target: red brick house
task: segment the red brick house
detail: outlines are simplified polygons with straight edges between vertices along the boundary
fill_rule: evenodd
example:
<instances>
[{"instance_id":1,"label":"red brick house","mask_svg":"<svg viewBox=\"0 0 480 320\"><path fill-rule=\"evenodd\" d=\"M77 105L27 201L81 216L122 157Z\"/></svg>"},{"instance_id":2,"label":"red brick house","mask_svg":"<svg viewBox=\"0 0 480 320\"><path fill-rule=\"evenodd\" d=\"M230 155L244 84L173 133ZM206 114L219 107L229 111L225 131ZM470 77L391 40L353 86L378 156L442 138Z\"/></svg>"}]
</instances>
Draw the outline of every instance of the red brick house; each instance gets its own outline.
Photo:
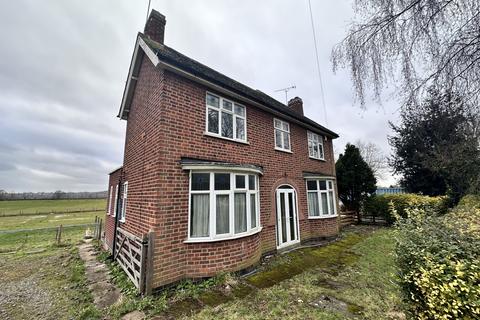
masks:
<instances>
[{"instance_id":1,"label":"red brick house","mask_svg":"<svg viewBox=\"0 0 480 320\"><path fill-rule=\"evenodd\" d=\"M164 45L165 16L153 10L142 33L138 34L120 110L118 116L127 122L123 167L110 173L108 209L106 220L105 245L113 251L116 234L121 231L141 239L148 233L152 234L145 265L147 277L144 281L149 288L157 288L185 278L198 278L212 276L222 271L239 271L256 265L263 255L296 245L309 240L334 236L338 233L337 213L338 209L332 140L338 138L337 134L304 116L302 101L298 96L285 105L258 90L252 89Z\"/></svg>"}]
</instances>

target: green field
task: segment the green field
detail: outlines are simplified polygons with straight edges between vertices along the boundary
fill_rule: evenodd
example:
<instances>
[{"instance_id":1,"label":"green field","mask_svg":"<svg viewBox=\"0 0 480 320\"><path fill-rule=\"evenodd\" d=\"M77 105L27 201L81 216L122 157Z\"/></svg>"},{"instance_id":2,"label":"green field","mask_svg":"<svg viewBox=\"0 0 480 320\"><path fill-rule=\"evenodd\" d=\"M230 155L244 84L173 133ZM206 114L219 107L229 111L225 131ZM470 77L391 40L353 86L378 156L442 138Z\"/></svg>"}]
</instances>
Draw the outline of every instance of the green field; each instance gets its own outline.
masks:
<instances>
[{"instance_id":1,"label":"green field","mask_svg":"<svg viewBox=\"0 0 480 320\"><path fill-rule=\"evenodd\" d=\"M66 212L92 210L106 210L106 199L75 199L73 200L24 200L4 201L0 201L0 215L18 214L27 213L33 213Z\"/></svg>"},{"instance_id":2,"label":"green field","mask_svg":"<svg viewBox=\"0 0 480 320\"><path fill-rule=\"evenodd\" d=\"M43 212L48 211L69 212L65 213L5 216L0 216L0 253L13 252L27 252L41 248L47 248L55 243L56 227L60 226L93 224L96 216L105 219L105 211L73 212L74 211L106 207L106 201L102 199L98 200L85 199L87 200L29 200L7 201L0 201L0 211L11 213L20 211L27 212ZM83 226L79 227L64 227L62 235L62 245L76 243L82 239L85 234L87 228L93 229L93 226ZM19 232L9 233L4 231L17 231Z\"/></svg>"}]
</instances>

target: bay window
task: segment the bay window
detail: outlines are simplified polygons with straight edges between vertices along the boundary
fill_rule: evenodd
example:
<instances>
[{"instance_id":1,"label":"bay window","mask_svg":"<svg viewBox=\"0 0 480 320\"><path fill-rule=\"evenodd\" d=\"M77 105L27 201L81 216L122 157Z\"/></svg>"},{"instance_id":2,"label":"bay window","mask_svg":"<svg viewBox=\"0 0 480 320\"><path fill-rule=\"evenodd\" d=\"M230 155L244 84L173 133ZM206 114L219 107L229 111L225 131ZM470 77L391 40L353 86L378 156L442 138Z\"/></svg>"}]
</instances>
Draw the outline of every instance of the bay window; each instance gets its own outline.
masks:
<instances>
[{"instance_id":1,"label":"bay window","mask_svg":"<svg viewBox=\"0 0 480 320\"><path fill-rule=\"evenodd\" d=\"M289 152L291 151L290 136L290 128L289 123L275 118L274 121L274 129L275 145L275 149Z\"/></svg>"},{"instance_id":2,"label":"bay window","mask_svg":"<svg viewBox=\"0 0 480 320\"><path fill-rule=\"evenodd\" d=\"M307 185L307 194L308 210L309 218L313 218L330 217L336 215L336 207L334 187L332 180L316 179L311 179L306 181Z\"/></svg>"},{"instance_id":3,"label":"bay window","mask_svg":"<svg viewBox=\"0 0 480 320\"><path fill-rule=\"evenodd\" d=\"M246 142L246 111L245 106L235 103L234 102L214 94L207 92L206 97L207 118L206 129L208 134L228 139L244 142Z\"/></svg>"},{"instance_id":4,"label":"bay window","mask_svg":"<svg viewBox=\"0 0 480 320\"><path fill-rule=\"evenodd\" d=\"M324 160L324 149L322 136L319 135L311 132L307 132L308 147L309 153L309 157L315 159Z\"/></svg>"},{"instance_id":5,"label":"bay window","mask_svg":"<svg viewBox=\"0 0 480 320\"><path fill-rule=\"evenodd\" d=\"M214 172L191 171L190 178L190 200L189 239L195 240L200 239L206 240L225 239L238 237L251 234L259 230L259 206L258 177L256 174L235 172Z\"/></svg>"}]
</instances>

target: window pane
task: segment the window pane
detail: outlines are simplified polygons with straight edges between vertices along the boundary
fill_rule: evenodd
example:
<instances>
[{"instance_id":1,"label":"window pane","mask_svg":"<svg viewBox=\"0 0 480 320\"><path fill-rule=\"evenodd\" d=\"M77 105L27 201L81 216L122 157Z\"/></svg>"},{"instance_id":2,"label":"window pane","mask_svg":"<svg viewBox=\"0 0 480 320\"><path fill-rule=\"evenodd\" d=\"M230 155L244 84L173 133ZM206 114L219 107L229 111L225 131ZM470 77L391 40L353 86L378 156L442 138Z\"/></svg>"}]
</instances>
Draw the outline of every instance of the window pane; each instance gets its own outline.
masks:
<instances>
[{"instance_id":1,"label":"window pane","mask_svg":"<svg viewBox=\"0 0 480 320\"><path fill-rule=\"evenodd\" d=\"M232 106L233 106L232 102L225 100L223 100L223 108L227 110L232 111Z\"/></svg>"},{"instance_id":2,"label":"window pane","mask_svg":"<svg viewBox=\"0 0 480 320\"><path fill-rule=\"evenodd\" d=\"M208 173L192 173L192 179L191 186L192 190L209 190L209 182L210 174Z\"/></svg>"},{"instance_id":3,"label":"window pane","mask_svg":"<svg viewBox=\"0 0 480 320\"><path fill-rule=\"evenodd\" d=\"M281 129L281 121L277 119L274 119L274 127L277 128Z\"/></svg>"},{"instance_id":4,"label":"window pane","mask_svg":"<svg viewBox=\"0 0 480 320\"><path fill-rule=\"evenodd\" d=\"M218 134L219 133L218 122L219 124L218 120L219 112L216 110L209 108L208 109L208 132L214 133Z\"/></svg>"},{"instance_id":5,"label":"window pane","mask_svg":"<svg viewBox=\"0 0 480 320\"><path fill-rule=\"evenodd\" d=\"M286 122L282 122L282 129L286 131L289 131L289 124Z\"/></svg>"},{"instance_id":6,"label":"window pane","mask_svg":"<svg viewBox=\"0 0 480 320\"><path fill-rule=\"evenodd\" d=\"M245 176L243 175L236 175L235 178L235 187L238 189L245 189Z\"/></svg>"},{"instance_id":7,"label":"window pane","mask_svg":"<svg viewBox=\"0 0 480 320\"><path fill-rule=\"evenodd\" d=\"M275 143L276 147L281 148L282 148L283 144L282 143L282 132L279 130L275 130Z\"/></svg>"},{"instance_id":8,"label":"window pane","mask_svg":"<svg viewBox=\"0 0 480 320\"><path fill-rule=\"evenodd\" d=\"M250 197L250 206L251 224L251 228L256 228L257 224L257 220L256 205L256 196L255 194L251 194Z\"/></svg>"},{"instance_id":9,"label":"window pane","mask_svg":"<svg viewBox=\"0 0 480 320\"><path fill-rule=\"evenodd\" d=\"M207 94L207 105L208 105L219 108L219 98L213 95L209 94Z\"/></svg>"},{"instance_id":10,"label":"window pane","mask_svg":"<svg viewBox=\"0 0 480 320\"><path fill-rule=\"evenodd\" d=\"M318 197L318 193L316 192L308 192L308 211L310 216L319 216L320 212L319 207Z\"/></svg>"},{"instance_id":11,"label":"window pane","mask_svg":"<svg viewBox=\"0 0 480 320\"><path fill-rule=\"evenodd\" d=\"M313 157L315 158L319 158L318 147L318 143L314 143L313 146Z\"/></svg>"},{"instance_id":12,"label":"window pane","mask_svg":"<svg viewBox=\"0 0 480 320\"><path fill-rule=\"evenodd\" d=\"M243 117L245 116L245 108L242 106L235 104L235 106L234 113Z\"/></svg>"},{"instance_id":13,"label":"window pane","mask_svg":"<svg viewBox=\"0 0 480 320\"><path fill-rule=\"evenodd\" d=\"M284 143L283 145L284 149L290 150L290 135L287 133L283 133Z\"/></svg>"},{"instance_id":14,"label":"window pane","mask_svg":"<svg viewBox=\"0 0 480 320\"><path fill-rule=\"evenodd\" d=\"M323 215L327 215L328 213L328 208L327 197L327 193L321 193L321 199L322 205L321 203L322 209L322 213Z\"/></svg>"},{"instance_id":15,"label":"window pane","mask_svg":"<svg viewBox=\"0 0 480 320\"><path fill-rule=\"evenodd\" d=\"M221 127L221 134L223 137L232 138L233 138L233 115L228 113L222 112L221 115L222 120Z\"/></svg>"},{"instance_id":16,"label":"window pane","mask_svg":"<svg viewBox=\"0 0 480 320\"><path fill-rule=\"evenodd\" d=\"M234 197L234 219L235 233L239 233L244 232L247 230L246 207L246 194L244 193L236 193Z\"/></svg>"},{"instance_id":17,"label":"window pane","mask_svg":"<svg viewBox=\"0 0 480 320\"><path fill-rule=\"evenodd\" d=\"M313 149L313 145L312 141L309 140L308 143L309 156L312 157L314 157Z\"/></svg>"},{"instance_id":18,"label":"window pane","mask_svg":"<svg viewBox=\"0 0 480 320\"><path fill-rule=\"evenodd\" d=\"M215 173L215 182L214 180L215 187L214 185L215 190L230 190L230 174L228 173Z\"/></svg>"},{"instance_id":19,"label":"window pane","mask_svg":"<svg viewBox=\"0 0 480 320\"><path fill-rule=\"evenodd\" d=\"M325 190L327 189L326 185L326 181L324 180L320 180L319 182L320 190Z\"/></svg>"},{"instance_id":20,"label":"window pane","mask_svg":"<svg viewBox=\"0 0 480 320\"><path fill-rule=\"evenodd\" d=\"M319 144L319 157L322 159L324 159L324 153L323 144Z\"/></svg>"},{"instance_id":21,"label":"window pane","mask_svg":"<svg viewBox=\"0 0 480 320\"><path fill-rule=\"evenodd\" d=\"M249 190L256 190L256 186L254 185L256 184L255 180L256 180L254 175L249 175Z\"/></svg>"},{"instance_id":22,"label":"window pane","mask_svg":"<svg viewBox=\"0 0 480 320\"><path fill-rule=\"evenodd\" d=\"M209 194L191 194L191 237L205 237L209 236Z\"/></svg>"},{"instance_id":23,"label":"window pane","mask_svg":"<svg viewBox=\"0 0 480 320\"><path fill-rule=\"evenodd\" d=\"M330 210L330 214L332 214L332 216L335 212L334 202L333 197L333 192L331 191L329 191L329 196Z\"/></svg>"},{"instance_id":24,"label":"window pane","mask_svg":"<svg viewBox=\"0 0 480 320\"><path fill-rule=\"evenodd\" d=\"M241 140L245 140L245 120L241 118L237 117L236 118L236 138Z\"/></svg>"},{"instance_id":25,"label":"window pane","mask_svg":"<svg viewBox=\"0 0 480 320\"><path fill-rule=\"evenodd\" d=\"M307 190L317 190L317 181L315 180L308 180L307 183Z\"/></svg>"},{"instance_id":26,"label":"window pane","mask_svg":"<svg viewBox=\"0 0 480 320\"><path fill-rule=\"evenodd\" d=\"M229 233L229 195L217 195L216 198L216 234L224 234Z\"/></svg>"},{"instance_id":27,"label":"window pane","mask_svg":"<svg viewBox=\"0 0 480 320\"><path fill-rule=\"evenodd\" d=\"M332 181L328 181L328 187L329 189L333 189L333 185Z\"/></svg>"}]
</instances>

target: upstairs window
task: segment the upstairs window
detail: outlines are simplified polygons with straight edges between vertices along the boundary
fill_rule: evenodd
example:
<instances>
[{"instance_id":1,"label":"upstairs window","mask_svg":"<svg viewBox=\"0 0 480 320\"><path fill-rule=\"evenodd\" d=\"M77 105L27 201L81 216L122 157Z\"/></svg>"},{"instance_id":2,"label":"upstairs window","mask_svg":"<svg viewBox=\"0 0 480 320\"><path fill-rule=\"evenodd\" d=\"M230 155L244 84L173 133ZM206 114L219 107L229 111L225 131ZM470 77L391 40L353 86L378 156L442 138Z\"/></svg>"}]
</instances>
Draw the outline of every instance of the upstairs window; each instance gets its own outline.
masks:
<instances>
[{"instance_id":1,"label":"upstairs window","mask_svg":"<svg viewBox=\"0 0 480 320\"><path fill-rule=\"evenodd\" d=\"M274 119L275 137L275 149L283 151L291 152L290 135L290 128L289 123L278 119Z\"/></svg>"},{"instance_id":2,"label":"upstairs window","mask_svg":"<svg viewBox=\"0 0 480 320\"><path fill-rule=\"evenodd\" d=\"M307 132L308 143L309 157L316 159L323 160L324 160L324 152L323 141L322 136L319 135L311 132Z\"/></svg>"},{"instance_id":3,"label":"upstairs window","mask_svg":"<svg viewBox=\"0 0 480 320\"><path fill-rule=\"evenodd\" d=\"M189 239L208 240L222 239L242 236L251 234L259 230L260 221L259 216L259 209L258 176L254 174L226 172L204 172L192 171L190 182L190 214Z\"/></svg>"},{"instance_id":4,"label":"upstairs window","mask_svg":"<svg viewBox=\"0 0 480 320\"><path fill-rule=\"evenodd\" d=\"M206 128L208 134L231 140L246 142L246 110L245 106L235 103L234 102L219 96L209 93L206 94L207 118Z\"/></svg>"},{"instance_id":5,"label":"upstairs window","mask_svg":"<svg viewBox=\"0 0 480 320\"><path fill-rule=\"evenodd\" d=\"M308 213L310 218L332 217L336 215L336 209L333 182L332 180L314 179L316 180L307 180Z\"/></svg>"}]
</instances>

